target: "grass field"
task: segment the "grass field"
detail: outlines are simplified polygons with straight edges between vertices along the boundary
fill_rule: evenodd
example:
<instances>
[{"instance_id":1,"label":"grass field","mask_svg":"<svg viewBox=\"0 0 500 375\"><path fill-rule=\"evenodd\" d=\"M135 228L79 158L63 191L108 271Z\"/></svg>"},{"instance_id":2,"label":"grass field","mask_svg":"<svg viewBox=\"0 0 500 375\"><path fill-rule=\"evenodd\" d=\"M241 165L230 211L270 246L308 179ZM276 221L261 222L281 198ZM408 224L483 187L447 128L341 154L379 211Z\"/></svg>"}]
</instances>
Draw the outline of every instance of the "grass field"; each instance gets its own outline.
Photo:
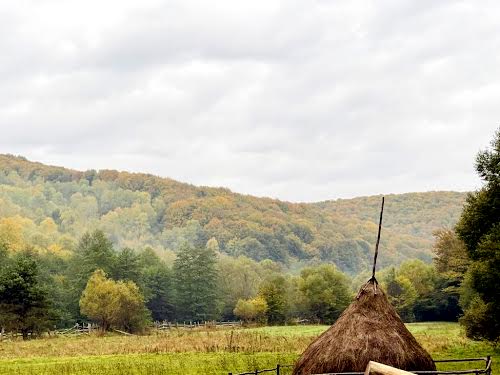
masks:
<instances>
[{"instance_id":1,"label":"grass field","mask_svg":"<svg viewBox=\"0 0 500 375\"><path fill-rule=\"evenodd\" d=\"M167 333L147 336L116 336L96 337L90 336L48 338L29 341L5 341L0 344L0 374L80 374L84 375L145 374L224 374L230 372L240 372L258 368L273 368L277 363L291 364L311 341L329 327L323 326L286 326L228 330L178 331L171 331ZM414 323L407 326L419 342L430 352L434 359L477 357L490 354L494 356L493 374L500 375L495 366L500 362L500 352L487 343L471 341L465 337L457 323ZM478 364L465 364L460 368L469 368L482 366ZM441 369L453 368L449 364Z\"/></svg>"}]
</instances>

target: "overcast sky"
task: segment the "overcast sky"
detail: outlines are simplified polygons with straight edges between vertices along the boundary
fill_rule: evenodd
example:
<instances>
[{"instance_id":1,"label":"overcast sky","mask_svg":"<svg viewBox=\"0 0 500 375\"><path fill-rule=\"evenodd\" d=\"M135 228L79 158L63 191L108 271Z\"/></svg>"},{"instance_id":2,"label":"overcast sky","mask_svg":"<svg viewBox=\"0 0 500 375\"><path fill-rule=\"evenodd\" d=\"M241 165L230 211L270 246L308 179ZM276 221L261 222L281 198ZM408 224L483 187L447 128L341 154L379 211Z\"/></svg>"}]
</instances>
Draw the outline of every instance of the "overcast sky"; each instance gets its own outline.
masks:
<instances>
[{"instance_id":1,"label":"overcast sky","mask_svg":"<svg viewBox=\"0 0 500 375\"><path fill-rule=\"evenodd\" d=\"M152 173L199 185L224 186L239 192L294 201L312 201L383 193L436 190L469 190L481 185L472 168L476 152L486 147L500 124L500 3L496 1L380 1L298 1L292 0L228 1L124 1L18 0L0 2L0 153L21 154L33 160L80 169L107 168Z\"/></svg>"}]
</instances>

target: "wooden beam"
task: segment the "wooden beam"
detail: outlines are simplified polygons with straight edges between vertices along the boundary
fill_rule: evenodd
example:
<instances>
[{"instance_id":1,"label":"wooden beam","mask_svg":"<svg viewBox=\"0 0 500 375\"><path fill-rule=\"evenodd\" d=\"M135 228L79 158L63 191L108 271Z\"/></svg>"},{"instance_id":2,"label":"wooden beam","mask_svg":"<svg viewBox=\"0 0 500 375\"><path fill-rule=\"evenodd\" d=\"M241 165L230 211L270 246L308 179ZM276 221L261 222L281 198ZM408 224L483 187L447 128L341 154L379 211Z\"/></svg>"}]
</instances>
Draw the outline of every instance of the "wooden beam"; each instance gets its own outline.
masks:
<instances>
[{"instance_id":1,"label":"wooden beam","mask_svg":"<svg viewBox=\"0 0 500 375\"><path fill-rule=\"evenodd\" d=\"M415 375L413 373L395 368L390 366L373 361L370 361L367 366L365 370L364 375Z\"/></svg>"}]
</instances>

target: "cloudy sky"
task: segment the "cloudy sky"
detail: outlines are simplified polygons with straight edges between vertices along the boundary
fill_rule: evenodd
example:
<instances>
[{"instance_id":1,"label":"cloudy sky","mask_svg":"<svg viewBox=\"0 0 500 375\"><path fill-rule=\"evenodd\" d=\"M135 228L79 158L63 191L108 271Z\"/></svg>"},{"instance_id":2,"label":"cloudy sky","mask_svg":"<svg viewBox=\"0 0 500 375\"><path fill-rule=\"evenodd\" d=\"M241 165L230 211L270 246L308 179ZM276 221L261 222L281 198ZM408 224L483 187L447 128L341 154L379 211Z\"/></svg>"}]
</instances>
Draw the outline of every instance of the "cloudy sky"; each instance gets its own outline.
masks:
<instances>
[{"instance_id":1,"label":"cloudy sky","mask_svg":"<svg viewBox=\"0 0 500 375\"><path fill-rule=\"evenodd\" d=\"M500 122L500 3L496 1L384 1L319 1L271 0L253 1L59 0L15 0L0 3L0 153L21 154L33 160L80 169L103 168L148 172L195 184L228 187L234 191L295 201L311 201L394 192L473 189L480 184L473 171L473 159L478 150L487 146Z\"/></svg>"}]
</instances>

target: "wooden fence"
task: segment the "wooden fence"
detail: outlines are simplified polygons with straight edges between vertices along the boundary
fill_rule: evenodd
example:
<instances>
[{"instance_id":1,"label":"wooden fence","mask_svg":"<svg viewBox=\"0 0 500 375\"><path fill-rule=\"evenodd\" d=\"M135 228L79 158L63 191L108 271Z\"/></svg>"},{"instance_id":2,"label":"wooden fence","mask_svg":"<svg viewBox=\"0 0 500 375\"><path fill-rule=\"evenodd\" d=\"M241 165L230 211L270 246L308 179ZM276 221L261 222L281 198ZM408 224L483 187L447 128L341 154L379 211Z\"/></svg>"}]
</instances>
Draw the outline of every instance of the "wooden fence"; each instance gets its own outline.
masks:
<instances>
[{"instance_id":1,"label":"wooden fence","mask_svg":"<svg viewBox=\"0 0 500 375\"><path fill-rule=\"evenodd\" d=\"M480 375L491 375L492 370L491 369L492 361L490 355L485 357L475 358L456 359L434 360L435 363L447 363L470 362L477 362L484 361L486 366L482 369L455 370L439 371L410 371L417 375L465 375L469 374ZM234 374L230 372L229 375L256 375L264 373L273 373L279 375L283 375L282 369L291 368L295 365L282 365L278 364L275 368L251 371ZM342 373L336 373L314 374L315 375L364 375L364 372L346 372Z\"/></svg>"},{"instance_id":2,"label":"wooden fence","mask_svg":"<svg viewBox=\"0 0 500 375\"><path fill-rule=\"evenodd\" d=\"M259 370L257 369L253 371L246 372L237 374L233 374L236 375L256 375L264 373L270 373L270 372L274 373L278 375L282 375L284 369L289 369L293 368L294 365L283 365L277 364L276 368ZM233 375L230 371L229 375Z\"/></svg>"},{"instance_id":3,"label":"wooden fence","mask_svg":"<svg viewBox=\"0 0 500 375\"><path fill-rule=\"evenodd\" d=\"M235 327L242 326L242 321L219 321L221 322L213 321L207 321L195 322L191 321L187 322L185 321L181 323L177 322L171 322L163 321L161 322L154 322L152 328L160 330L179 329L179 328L184 329L203 328L203 327L207 328L226 327Z\"/></svg>"},{"instance_id":4,"label":"wooden fence","mask_svg":"<svg viewBox=\"0 0 500 375\"><path fill-rule=\"evenodd\" d=\"M174 322L163 321L161 322L154 322L150 327L152 330L165 331L172 329L184 329L207 328L213 328L236 327L242 326L242 321L212 321L192 322L194 321ZM90 334L99 331L100 328L98 324L92 323L75 323L72 327L63 329L56 329L44 332L50 336L53 335L79 335ZM14 339L23 335L21 333L13 332L5 332L4 328L0 328L0 341L10 339ZM126 335L129 333L114 329L113 331ZM34 332L27 335L31 337L35 336Z\"/></svg>"}]
</instances>

